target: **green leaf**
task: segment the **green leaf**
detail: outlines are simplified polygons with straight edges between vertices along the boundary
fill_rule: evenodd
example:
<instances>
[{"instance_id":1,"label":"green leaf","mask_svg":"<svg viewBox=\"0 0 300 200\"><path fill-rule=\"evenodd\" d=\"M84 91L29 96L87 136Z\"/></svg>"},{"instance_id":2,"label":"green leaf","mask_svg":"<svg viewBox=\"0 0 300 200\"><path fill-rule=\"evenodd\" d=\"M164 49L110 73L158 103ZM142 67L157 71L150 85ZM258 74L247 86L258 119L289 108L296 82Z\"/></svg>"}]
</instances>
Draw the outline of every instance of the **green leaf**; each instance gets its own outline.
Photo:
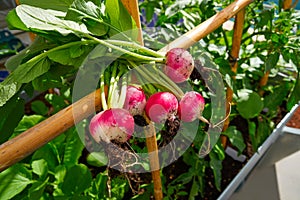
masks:
<instances>
[{"instance_id":1,"label":"green leaf","mask_svg":"<svg viewBox=\"0 0 300 200\"><path fill-rule=\"evenodd\" d=\"M16 10L17 9L13 9L7 14L6 19L9 29L14 30L12 29L17 29L27 31L29 32L30 31L18 16Z\"/></svg>"},{"instance_id":2,"label":"green leaf","mask_svg":"<svg viewBox=\"0 0 300 200\"><path fill-rule=\"evenodd\" d=\"M48 108L43 101L39 100L35 100L37 101L33 101L31 104L31 108L33 112L34 111L37 114L41 115L45 115L47 114L49 110Z\"/></svg>"},{"instance_id":3,"label":"green leaf","mask_svg":"<svg viewBox=\"0 0 300 200\"><path fill-rule=\"evenodd\" d=\"M54 193L53 195L56 196L62 196L63 194L62 190L61 189L62 184L64 181L65 176L67 172L67 170L66 166L62 165L58 165L58 167L57 165L54 171L54 175L55 179L54 183L57 187L57 188Z\"/></svg>"},{"instance_id":4,"label":"green leaf","mask_svg":"<svg viewBox=\"0 0 300 200\"><path fill-rule=\"evenodd\" d=\"M15 129L14 134L15 136L25 131L34 126L45 119L46 118L40 115L32 115L28 116L24 115L22 119L18 125Z\"/></svg>"},{"instance_id":5,"label":"green leaf","mask_svg":"<svg viewBox=\"0 0 300 200\"><path fill-rule=\"evenodd\" d=\"M239 153L243 153L242 152L246 147L246 143L245 145L244 140L241 132L237 130L235 126L229 126L222 134L227 136L229 139L232 145L238 148Z\"/></svg>"},{"instance_id":6,"label":"green leaf","mask_svg":"<svg viewBox=\"0 0 300 200\"><path fill-rule=\"evenodd\" d=\"M87 163L90 165L94 166L99 167L107 165L108 161L107 155L103 152L94 152L90 153L87 157Z\"/></svg>"},{"instance_id":7,"label":"green leaf","mask_svg":"<svg viewBox=\"0 0 300 200\"><path fill-rule=\"evenodd\" d=\"M50 52L49 51L47 55L49 59L55 62L59 63L63 65L77 66L78 68L82 63L83 61L90 52L94 47L93 45L87 45L83 42L75 42L73 43L69 43L65 48L61 48Z\"/></svg>"},{"instance_id":8,"label":"green leaf","mask_svg":"<svg viewBox=\"0 0 300 200\"><path fill-rule=\"evenodd\" d=\"M276 65L279 59L280 53L276 52L269 54L267 57L265 65L266 65L265 70L265 72L270 70L275 67L276 67Z\"/></svg>"},{"instance_id":9,"label":"green leaf","mask_svg":"<svg viewBox=\"0 0 300 200\"><path fill-rule=\"evenodd\" d=\"M283 82L283 80L280 85L276 87L276 85L273 89L271 93L264 97L264 107L269 109L269 112L275 112L277 116L277 107L282 105L282 102L286 99L287 95L290 90L289 85L287 82Z\"/></svg>"},{"instance_id":10,"label":"green leaf","mask_svg":"<svg viewBox=\"0 0 300 200\"><path fill-rule=\"evenodd\" d=\"M49 59L42 54L41 55L41 56L33 58L33 59L27 62L20 65L11 75L14 80L19 83L27 83L33 80L37 77L43 74L49 70L50 68L51 63Z\"/></svg>"},{"instance_id":11,"label":"green leaf","mask_svg":"<svg viewBox=\"0 0 300 200\"><path fill-rule=\"evenodd\" d=\"M122 179L118 177L117 177L113 179L112 178L111 186L112 184L111 194L112 192L112 197L116 198L117 199L124 199L125 192L128 190L128 183L126 179Z\"/></svg>"},{"instance_id":12,"label":"green leaf","mask_svg":"<svg viewBox=\"0 0 300 200\"><path fill-rule=\"evenodd\" d=\"M62 17L66 14L65 13L58 11L48 9L44 9L27 5L23 4L25 5L20 5L16 7L16 11L19 18L20 18L27 28L32 29L36 31L40 30L45 31L55 31L59 33L64 36L68 35L72 33L76 35L84 33L84 34L88 34L90 33L87 29L87 27L83 24L79 24L73 21L68 20L64 20L58 17Z\"/></svg>"},{"instance_id":13,"label":"green leaf","mask_svg":"<svg viewBox=\"0 0 300 200\"><path fill-rule=\"evenodd\" d=\"M1 144L9 139L9 137L13 134L14 130L17 126L21 120L24 114L24 100L17 97L19 96L16 95L8 101L4 106L0 107L0 144Z\"/></svg>"},{"instance_id":14,"label":"green leaf","mask_svg":"<svg viewBox=\"0 0 300 200\"><path fill-rule=\"evenodd\" d=\"M63 108L67 106L65 100L63 96L61 96L54 94L46 94L45 99L53 106L54 110L53 112L55 113L59 111Z\"/></svg>"},{"instance_id":15,"label":"green leaf","mask_svg":"<svg viewBox=\"0 0 300 200\"><path fill-rule=\"evenodd\" d=\"M20 4L25 4L29 5L46 9L50 9L62 11L67 11L67 10L74 0L49 0L45 1L35 0L19 0L20 2Z\"/></svg>"},{"instance_id":16,"label":"green leaf","mask_svg":"<svg viewBox=\"0 0 300 200\"><path fill-rule=\"evenodd\" d=\"M82 154L82 150L84 149L84 145L79 136L75 128L73 131L68 131L65 143L64 157L63 161L64 165L68 166L72 166L78 163L78 160Z\"/></svg>"},{"instance_id":17,"label":"green leaf","mask_svg":"<svg viewBox=\"0 0 300 200\"><path fill-rule=\"evenodd\" d=\"M19 91L22 85L22 84L17 82L10 76L8 76L4 81L0 83L0 95L1 93L0 100L0 107L2 106L11 98Z\"/></svg>"},{"instance_id":18,"label":"green leaf","mask_svg":"<svg viewBox=\"0 0 300 200\"><path fill-rule=\"evenodd\" d=\"M59 163L57 157L56 152L54 152L50 144L49 143L38 149L34 154L33 153L32 160L36 160L45 159L47 163L49 170L50 171L54 171L56 167ZM45 156L46 155L48 156Z\"/></svg>"},{"instance_id":19,"label":"green leaf","mask_svg":"<svg viewBox=\"0 0 300 200\"><path fill-rule=\"evenodd\" d=\"M213 170L214 177L215 183L216 188L220 191L221 191L221 184L222 176L221 172L222 168L222 160L220 160L214 151L211 151L210 155L209 153L210 160L209 164L211 169Z\"/></svg>"},{"instance_id":20,"label":"green leaf","mask_svg":"<svg viewBox=\"0 0 300 200\"><path fill-rule=\"evenodd\" d=\"M49 180L49 177L43 181L38 181L33 183L31 187L29 188L28 192L29 194L28 193L28 198L31 200L38 200L42 199L42 197L44 193L46 187Z\"/></svg>"},{"instance_id":21,"label":"green leaf","mask_svg":"<svg viewBox=\"0 0 300 200\"><path fill-rule=\"evenodd\" d=\"M293 88L291 93L290 93L287 105L287 109L290 110L291 110L293 106L297 104L300 100L300 78L298 73L298 77L295 83L294 88Z\"/></svg>"},{"instance_id":22,"label":"green leaf","mask_svg":"<svg viewBox=\"0 0 300 200\"><path fill-rule=\"evenodd\" d=\"M192 186L190 190L188 199L191 200L195 199L196 195L197 197L199 193L198 192L200 188L199 189L199 185L195 178L193 180Z\"/></svg>"},{"instance_id":23,"label":"green leaf","mask_svg":"<svg viewBox=\"0 0 300 200\"><path fill-rule=\"evenodd\" d=\"M272 12L274 11L268 10L264 10L264 11L260 13L260 20L257 24L258 29L259 28L264 26L268 24L268 21L269 23L272 19L273 14Z\"/></svg>"},{"instance_id":24,"label":"green leaf","mask_svg":"<svg viewBox=\"0 0 300 200\"><path fill-rule=\"evenodd\" d=\"M102 186L107 184L108 177L106 173L105 175L105 172L101 173L98 173L98 174L95 179L94 179L92 183L92 187L91 192L100 199L106 197L107 197L107 190L103 190Z\"/></svg>"},{"instance_id":25,"label":"green leaf","mask_svg":"<svg viewBox=\"0 0 300 200\"><path fill-rule=\"evenodd\" d=\"M252 146L252 148L255 152L257 150L258 146L258 144L256 138L256 125L255 123L250 121L249 119L248 121L248 129L251 142Z\"/></svg>"},{"instance_id":26,"label":"green leaf","mask_svg":"<svg viewBox=\"0 0 300 200\"><path fill-rule=\"evenodd\" d=\"M56 44L51 43L44 38L43 37L39 37L37 36L33 42L27 47L15 55L10 57L5 63L6 68L10 71L14 71L18 66L36 56L42 52L43 51L53 48L57 46Z\"/></svg>"},{"instance_id":27,"label":"green leaf","mask_svg":"<svg viewBox=\"0 0 300 200\"><path fill-rule=\"evenodd\" d=\"M92 180L92 176L87 166L86 166L82 164L78 164L80 165L76 165L68 169L64 179L64 181L62 184L62 191L67 195L81 194L83 191L90 187Z\"/></svg>"},{"instance_id":28,"label":"green leaf","mask_svg":"<svg viewBox=\"0 0 300 200\"><path fill-rule=\"evenodd\" d=\"M46 176L48 172L48 168L47 163L44 159L39 159L41 160L34 160L31 165L32 165L32 169L33 173L34 173L43 178L44 177Z\"/></svg>"},{"instance_id":29,"label":"green leaf","mask_svg":"<svg viewBox=\"0 0 300 200\"><path fill-rule=\"evenodd\" d=\"M0 173L0 199L10 199L12 198L24 190L28 185L32 183L31 176L28 170L21 164L16 164Z\"/></svg>"},{"instance_id":30,"label":"green leaf","mask_svg":"<svg viewBox=\"0 0 300 200\"><path fill-rule=\"evenodd\" d=\"M239 112L239 113L243 118L248 119L252 118L256 116L262 111L263 107L263 102L260 96L255 92L248 90L242 89L244 90L239 90L238 93L239 98L237 100L237 109Z\"/></svg>"},{"instance_id":31,"label":"green leaf","mask_svg":"<svg viewBox=\"0 0 300 200\"><path fill-rule=\"evenodd\" d=\"M129 13L120 0L108 0L110 1L106 1L105 5L106 9L106 12L110 20L110 24L117 29L118 29L118 33L115 29L110 29L109 33L110 35L111 36L124 31L131 30L137 27L134 21Z\"/></svg>"},{"instance_id":32,"label":"green leaf","mask_svg":"<svg viewBox=\"0 0 300 200\"><path fill-rule=\"evenodd\" d=\"M57 65L51 66L50 70L46 73L38 77L32 81L32 85L35 90L40 91L45 91L50 88L62 88L65 84L65 79L72 75L76 72L76 68L73 66L62 66L58 64Z\"/></svg>"},{"instance_id":33,"label":"green leaf","mask_svg":"<svg viewBox=\"0 0 300 200\"><path fill-rule=\"evenodd\" d=\"M259 146L263 144L263 143L270 134L271 132L271 127L268 121L266 120L260 120L258 124L256 136L256 141L258 145Z\"/></svg>"},{"instance_id":34,"label":"green leaf","mask_svg":"<svg viewBox=\"0 0 300 200\"><path fill-rule=\"evenodd\" d=\"M146 12L146 18L147 22L150 22L153 18L154 11L155 9L155 5L154 7L153 3L150 2L145 8Z\"/></svg>"},{"instance_id":35,"label":"green leaf","mask_svg":"<svg viewBox=\"0 0 300 200\"><path fill-rule=\"evenodd\" d=\"M104 22L105 17L106 18L102 4L98 5L100 6L95 5L92 1L79 0L75 0L70 8L69 8L66 16L65 19L81 22L85 24L90 32L94 35L101 36L106 34L108 30L109 27L106 25L109 25Z\"/></svg>"}]
</instances>

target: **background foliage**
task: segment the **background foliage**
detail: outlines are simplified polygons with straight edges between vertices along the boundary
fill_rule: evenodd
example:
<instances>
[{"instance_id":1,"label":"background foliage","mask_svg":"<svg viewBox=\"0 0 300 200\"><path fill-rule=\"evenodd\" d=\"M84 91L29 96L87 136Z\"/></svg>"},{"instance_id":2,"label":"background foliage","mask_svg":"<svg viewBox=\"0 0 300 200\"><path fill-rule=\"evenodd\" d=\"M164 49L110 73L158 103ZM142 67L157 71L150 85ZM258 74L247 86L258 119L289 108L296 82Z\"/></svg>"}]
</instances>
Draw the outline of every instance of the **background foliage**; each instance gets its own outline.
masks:
<instances>
[{"instance_id":1,"label":"background foliage","mask_svg":"<svg viewBox=\"0 0 300 200\"><path fill-rule=\"evenodd\" d=\"M282 10L281 5L267 4L263 1L255 1L246 8L246 13L240 57L237 61L239 65L238 71L235 75L230 70L232 38L233 32L230 28L221 27L200 41L201 46L210 54L217 65L223 77L226 87L231 87L234 92L234 100L230 117L231 124L223 134L227 136L232 146L241 153L248 154L244 140L250 137L251 147L255 152L272 131L275 125L290 108L300 100L300 79L299 74L300 12L294 9ZM107 161L106 156L102 153L88 154L84 147L75 128L71 128L63 134L52 141L21 162L0 173L0 199L105 199L109 197L116 199L128 198L137 199L149 199L152 194L152 185L147 178L138 185L137 193L133 192L129 174L120 174L114 175L104 166ZM22 85L12 82L9 89L0 87L1 95L4 90L11 91L21 91L28 96L33 97L36 91L42 92L41 99L35 99L29 103L19 97L20 92L8 93L1 98L0 117L0 142L2 143L19 134L67 106L71 104L73 79L75 73L82 60L93 46L82 45L79 52L74 43L74 50L68 51L75 60L65 60L60 57L59 53L50 55L51 61L45 59L42 64L33 62L27 64L27 71L10 68L16 65L13 59L7 63L8 68L24 75L17 77L22 80ZM213 174L214 186L217 190L222 191L222 163L227 156L223 147L219 141L208 156L202 159L197 156L204 133L201 128L192 145L177 162L184 165L187 169L173 168L175 177L171 178L166 171L162 171L165 199L193 198L207 197L207 174ZM144 27L148 26L163 27L173 30L173 35L165 34L166 40L170 41L204 21L232 2L224 1L193 0L185 1L166 0L160 1L146 0L140 3L141 17ZM43 48L59 47L67 42L65 37L55 37L55 33L47 34L41 31L39 41L35 41L31 47L34 55ZM73 0L66 0L62 1L52 0L46 4L36 1L22 0L23 4L32 4L44 8L49 6L62 12L66 11ZM201 83L192 83L195 89L207 94L207 88ZM260 81L267 72L269 78L266 85L260 85ZM86 130L87 125L84 120L78 127ZM23 24L14 22L15 28L22 28ZM49 88L56 88L54 92L49 92ZM127 24L127 30L133 24ZM99 31L97 35L101 36L103 32ZM112 15L112 20L119 19ZM197 52L197 48L190 50ZM18 56L25 56L22 52Z\"/></svg>"}]
</instances>

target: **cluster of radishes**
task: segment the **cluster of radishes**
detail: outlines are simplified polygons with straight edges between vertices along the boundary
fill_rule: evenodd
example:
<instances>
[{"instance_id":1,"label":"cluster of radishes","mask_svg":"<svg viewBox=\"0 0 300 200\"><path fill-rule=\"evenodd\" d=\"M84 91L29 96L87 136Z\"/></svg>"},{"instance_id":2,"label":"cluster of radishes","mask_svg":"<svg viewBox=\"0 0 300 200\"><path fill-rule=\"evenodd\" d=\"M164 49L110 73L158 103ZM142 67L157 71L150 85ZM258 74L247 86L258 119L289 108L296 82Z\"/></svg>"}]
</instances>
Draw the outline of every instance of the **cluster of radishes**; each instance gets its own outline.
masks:
<instances>
[{"instance_id":1,"label":"cluster of radishes","mask_svg":"<svg viewBox=\"0 0 300 200\"><path fill-rule=\"evenodd\" d=\"M163 123L167 120L173 120L177 117L184 122L191 122L197 119L201 119L205 103L204 99L200 93L193 91L186 92L183 96L179 97L170 92L165 91L161 91L153 94L147 99L143 90L139 87L131 85L127 87L126 97L123 108L110 108L99 113L93 117L90 123L90 133L97 143L101 141L107 142L114 141L120 143L126 142L134 134L134 120L133 116L138 115L145 115L152 121L156 123ZM194 68L194 62L192 57L189 52L184 49L176 48L169 51L166 55L166 62L163 70L168 77L175 83L180 83L186 81L191 74Z\"/></svg>"}]
</instances>

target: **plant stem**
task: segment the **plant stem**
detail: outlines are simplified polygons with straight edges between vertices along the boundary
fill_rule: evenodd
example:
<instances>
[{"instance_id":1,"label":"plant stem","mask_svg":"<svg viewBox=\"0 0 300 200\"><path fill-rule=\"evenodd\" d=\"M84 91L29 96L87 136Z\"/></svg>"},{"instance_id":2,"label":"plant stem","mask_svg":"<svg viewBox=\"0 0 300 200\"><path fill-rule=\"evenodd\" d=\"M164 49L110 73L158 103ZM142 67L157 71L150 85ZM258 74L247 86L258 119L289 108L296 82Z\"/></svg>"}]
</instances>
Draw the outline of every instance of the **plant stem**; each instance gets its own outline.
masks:
<instances>
[{"instance_id":1,"label":"plant stem","mask_svg":"<svg viewBox=\"0 0 300 200\"><path fill-rule=\"evenodd\" d=\"M157 69L156 70L163 79L166 80L167 83L171 85L171 87L175 90L178 95L179 96L177 96L180 100L184 95L183 91L179 88L177 84L175 83L167 76L161 71Z\"/></svg>"},{"instance_id":2,"label":"plant stem","mask_svg":"<svg viewBox=\"0 0 300 200\"><path fill-rule=\"evenodd\" d=\"M104 77L104 73L102 73L100 77L100 81L101 95L101 101L103 110L107 110L108 108L105 95L105 87L104 89L105 84Z\"/></svg>"},{"instance_id":3,"label":"plant stem","mask_svg":"<svg viewBox=\"0 0 300 200\"><path fill-rule=\"evenodd\" d=\"M164 53L155 51L151 49L145 47L133 42L130 42L118 40L104 40L111 44L117 45L120 46L124 46L132 48L146 53L149 55L151 55L158 58L164 58L165 56L165 54Z\"/></svg>"},{"instance_id":4,"label":"plant stem","mask_svg":"<svg viewBox=\"0 0 300 200\"><path fill-rule=\"evenodd\" d=\"M32 58L25 63L33 62L37 62L36 61L45 57L50 53L55 51L68 48L72 46L84 45L89 44L97 44L96 41L88 40L84 40L80 41L77 41L64 44L58 46L50 49Z\"/></svg>"},{"instance_id":5,"label":"plant stem","mask_svg":"<svg viewBox=\"0 0 300 200\"><path fill-rule=\"evenodd\" d=\"M110 43L103 40L97 38L85 33L79 33L82 34L87 38L88 38L97 42L109 48L111 48L119 51L134 57L145 61L153 61L161 63L164 62L164 58L159 58L153 57L142 55L129 51L118 46L116 46Z\"/></svg>"},{"instance_id":6,"label":"plant stem","mask_svg":"<svg viewBox=\"0 0 300 200\"><path fill-rule=\"evenodd\" d=\"M116 108L117 106L117 102L119 98L119 96L117 88L117 84L119 80L119 72L117 75L117 64L115 63L113 67L113 69L110 82L110 89L109 93L111 96L111 97L108 103L109 103L110 107L112 107Z\"/></svg>"},{"instance_id":7,"label":"plant stem","mask_svg":"<svg viewBox=\"0 0 300 200\"><path fill-rule=\"evenodd\" d=\"M142 69L133 62L129 60L127 61L132 65L134 69L136 69L138 73L140 73L145 79L151 83L158 83L165 87L173 93L176 97L180 99L182 96L183 92L182 92L179 87L180 92L179 90L178 92L178 88L174 87L174 85L170 84L169 83L169 82L165 80L165 77L162 78L151 72L145 67ZM156 72L159 72L159 70L156 70Z\"/></svg>"},{"instance_id":8,"label":"plant stem","mask_svg":"<svg viewBox=\"0 0 300 200\"><path fill-rule=\"evenodd\" d=\"M125 98L126 100L127 85L127 77L125 73L122 78L122 84L119 98L118 103L118 107L121 108L124 106Z\"/></svg>"}]
</instances>

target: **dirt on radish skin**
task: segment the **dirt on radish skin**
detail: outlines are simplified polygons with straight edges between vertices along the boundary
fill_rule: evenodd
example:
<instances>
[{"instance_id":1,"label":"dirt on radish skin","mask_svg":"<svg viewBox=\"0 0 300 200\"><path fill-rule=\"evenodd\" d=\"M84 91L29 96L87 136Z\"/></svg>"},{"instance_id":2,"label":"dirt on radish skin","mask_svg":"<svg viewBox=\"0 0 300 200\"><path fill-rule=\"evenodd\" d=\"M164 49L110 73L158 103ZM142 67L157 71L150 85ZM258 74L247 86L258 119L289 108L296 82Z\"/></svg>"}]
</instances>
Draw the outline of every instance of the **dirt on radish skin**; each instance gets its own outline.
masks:
<instances>
[{"instance_id":1,"label":"dirt on radish skin","mask_svg":"<svg viewBox=\"0 0 300 200\"><path fill-rule=\"evenodd\" d=\"M146 105L146 97L143 90L142 89L135 86L128 86L127 89L126 94L126 98L124 104L124 109L128 110L129 111L131 115L135 116L136 115L142 115L144 111L144 109Z\"/></svg>"},{"instance_id":2,"label":"dirt on radish skin","mask_svg":"<svg viewBox=\"0 0 300 200\"><path fill-rule=\"evenodd\" d=\"M170 119L174 118L177 113L178 107L178 101L177 99L172 93L168 92L158 92L150 96L146 104L145 110L146 114L153 122L160 123L164 122L168 119Z\"/></svg>"},{"instance_id":3,"label":"dirt on radish skin","mask_svg":"<svg viewBox=\"0 0 300 200\"><path fill-rule=\"evenodd\" d=\"M200 117L204 109L205 103L205 101L201 94L197 92L193 91L189 91L188 93L187 91L180 101L179 104L178 114L181 120L185 122L191 122L195 120Z\"/></svg>"},{"instance_id":4,"label":"dirt on radish skin","mask_svg":"<svg viewBox=\"0 0 300 200\"><path fill-rule=\"evenodd\" d=\"M186 81L190 76L194 68L194 62L193 58L190 53L186 50L181 48L174 48L167 52L166 57L166 64L164 68L165 73L170 79L176 83L180 83Z\"/></svg>"},{"instance_id":5,"label":"dirt on radish skin","mask_svg":"<svg viewBox=\"0 0 300 200\"><path fill-rule=\"evenodd\" d=\"M107 143L111 142L109 141L114 141L118 143L123 143L127 141L132 135L134 131L134 119L131 114L127 110L119 108L113 108L106 110L99 113L94 116L91 121L89 126L90 132L95 141L99 143L99 142L103 141Z\"/></svg>"}]
</instances>

